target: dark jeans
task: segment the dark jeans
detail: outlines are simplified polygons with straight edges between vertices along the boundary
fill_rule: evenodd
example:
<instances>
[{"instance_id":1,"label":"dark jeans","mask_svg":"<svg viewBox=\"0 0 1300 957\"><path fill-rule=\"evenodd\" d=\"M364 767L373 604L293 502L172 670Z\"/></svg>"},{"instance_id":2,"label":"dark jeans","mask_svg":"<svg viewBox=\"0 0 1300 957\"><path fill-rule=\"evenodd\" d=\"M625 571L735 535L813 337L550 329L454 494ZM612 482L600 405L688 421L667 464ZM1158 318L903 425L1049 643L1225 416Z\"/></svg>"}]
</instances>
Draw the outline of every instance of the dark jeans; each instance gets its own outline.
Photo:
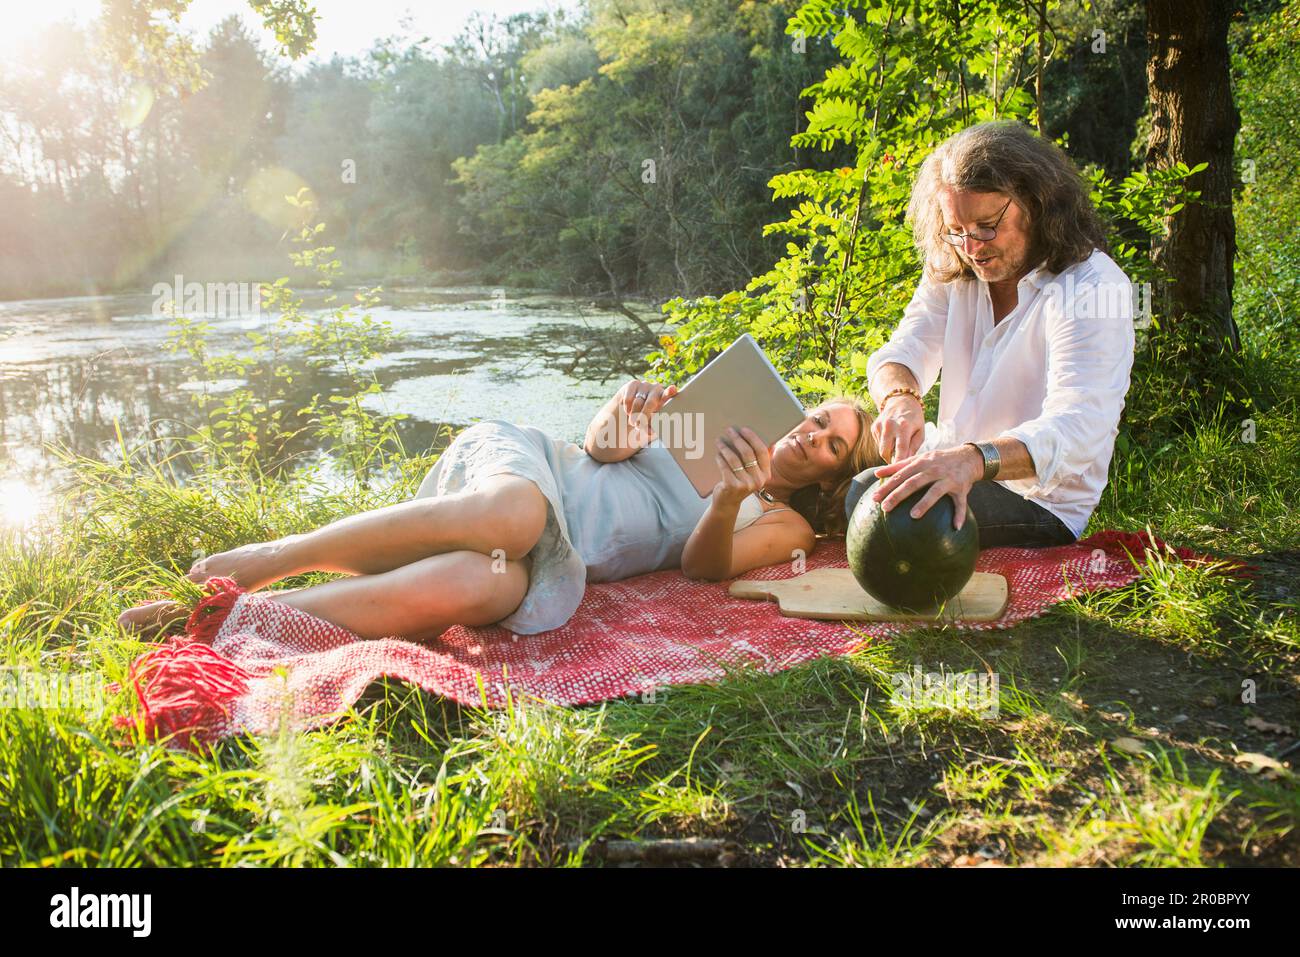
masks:
<instances>
[{"instance_id":1,"label":"dark jeans","mask_svg":"<svg viewBox=\"0 0 1300 957\"><path fill-rule=\"evenodd\" d=\"M973 484L967 498L968 505L979 525L979 546L981 550L998 546L1020 546L1039 547L1074 543L1077 538L1062 521L1047 509L1011 491L995 481L980 480Z\"/></svg>"}]
</instances>

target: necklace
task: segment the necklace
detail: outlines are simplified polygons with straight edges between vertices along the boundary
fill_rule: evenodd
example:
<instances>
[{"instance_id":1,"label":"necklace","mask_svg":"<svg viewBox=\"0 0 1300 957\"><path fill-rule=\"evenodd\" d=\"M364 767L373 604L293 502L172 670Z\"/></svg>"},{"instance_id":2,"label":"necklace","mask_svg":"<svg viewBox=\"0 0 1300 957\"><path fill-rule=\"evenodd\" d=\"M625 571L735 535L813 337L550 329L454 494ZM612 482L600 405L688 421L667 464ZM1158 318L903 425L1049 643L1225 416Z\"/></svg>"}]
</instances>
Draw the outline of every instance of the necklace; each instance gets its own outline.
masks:
<instances>
[{"instance_id":1,"label":"necklace","mask_svg":"<svg viewBox=\"0 0 1300 957\"><path fill-rule=\"evenodd\" d=\"M776 504L777 500L773 495L764 488L760 488L757 493L761 499L771 504Z\"/></svg>"}]
</instances>

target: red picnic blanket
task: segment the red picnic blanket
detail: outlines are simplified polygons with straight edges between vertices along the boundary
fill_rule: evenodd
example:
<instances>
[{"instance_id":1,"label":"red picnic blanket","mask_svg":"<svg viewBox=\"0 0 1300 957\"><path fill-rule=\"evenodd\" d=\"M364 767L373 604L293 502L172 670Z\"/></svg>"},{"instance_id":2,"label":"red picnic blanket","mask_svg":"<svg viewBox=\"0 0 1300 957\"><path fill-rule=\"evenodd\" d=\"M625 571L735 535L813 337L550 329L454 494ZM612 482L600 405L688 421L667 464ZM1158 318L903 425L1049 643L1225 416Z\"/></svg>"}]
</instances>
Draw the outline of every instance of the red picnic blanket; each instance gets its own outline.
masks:
<instances>
[{"instance_id":1,"label":"red picnic blanket","mask_svg":"<svg viewBox=\"0 0 1300 957\"><path fill-rule=\"evenodd\" d=\"M129 673L140 703L138 716L117 716L119 728L141 720L145 733L185 747L237 733L270 733L286 720L297 730L324 726L340 718L372 682L387 675L464 704L494 707L532 697L565 706L597 702L673 685L714 681L734 667L752 666L771 674L823 655L840 655L918 624L826 621L784 617L775 603L730 597L727 582L692 581L674 569L588 586L579 608L565 626L537 635L517 635L497 626L456 626L424 645L395 637L370 641L275 599L274 592L246 593L229 577L208 580L208 594L189 617L185 632L137 658ZM1005 575L1009 586L1009 605L999 621L960 625L975 630L1006 629L1073 595L1120 587L1140 577L1147 549L1196 563L1214 560L1188 549L1174 549L1147 533L1104 531L1070 545L1041 548L996 547L980 553L977 570ZM848 566L843 539L823 541L807 561L806 570ZM793 577L788 563L751 571L745 578L770 580ZM1229 561L1222 570L1248 576L1250 565Z\"/></svg>"}]
</instances>

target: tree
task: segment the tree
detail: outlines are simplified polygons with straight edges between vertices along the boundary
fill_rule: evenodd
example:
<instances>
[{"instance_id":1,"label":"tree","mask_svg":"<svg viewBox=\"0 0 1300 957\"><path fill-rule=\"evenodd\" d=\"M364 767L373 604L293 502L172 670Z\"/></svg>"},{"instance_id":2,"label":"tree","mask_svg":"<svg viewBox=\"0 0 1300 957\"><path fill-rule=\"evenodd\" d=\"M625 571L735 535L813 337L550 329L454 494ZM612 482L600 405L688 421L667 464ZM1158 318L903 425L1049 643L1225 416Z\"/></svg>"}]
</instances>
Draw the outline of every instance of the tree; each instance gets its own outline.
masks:
<instances>
[{"instance_id":1,"label":"tree","mask_svg":"<svg viewBox=\"0 0 1300 957\"><path fill-rule=\"evenodd\" d=\"M1214 382L1214 359L1223 347L1236 354L1240 349L1239 333L1232 314L1233 267L1236 245L1233 211L1234 143L1241 122L1231 91L1228 29L1234 6L1233 0L1149 0L1147 5L1148 87L1152 119L1146 159L1148 170L1167 170L1181 163L1193 168L1206 164L1187 184L1200 193L1199 201L1187 203L1167 217L1165 235L1153 241L1151 258L1167 277L1161 284L1162 313L1169 321L1161 336L1181 343L1174 352L1185 365L1183 375L1193 394Z\"/></svg>"},{"instance_id":2,"label":"tree","mask_svg":"<svg viewBox=\"0 0 1300 957\"><path fill-rule=\"evenodd\" d=\"M588 22L556 29L524 57L532 106L519 130L503 143L486 145L456 165L465 218L463 232L505 274L609 294L692 294L730 287L769 265L779 253L780 243L760 230L770 215L768 182L774 174L797 169L797 147L791 145L791 114L801 102L801 89L835 59L829 41L809 46L794 43L783 31L794 4L789 0L737 4L721 0L593 0Z\"/></svg>"}]
</instances>

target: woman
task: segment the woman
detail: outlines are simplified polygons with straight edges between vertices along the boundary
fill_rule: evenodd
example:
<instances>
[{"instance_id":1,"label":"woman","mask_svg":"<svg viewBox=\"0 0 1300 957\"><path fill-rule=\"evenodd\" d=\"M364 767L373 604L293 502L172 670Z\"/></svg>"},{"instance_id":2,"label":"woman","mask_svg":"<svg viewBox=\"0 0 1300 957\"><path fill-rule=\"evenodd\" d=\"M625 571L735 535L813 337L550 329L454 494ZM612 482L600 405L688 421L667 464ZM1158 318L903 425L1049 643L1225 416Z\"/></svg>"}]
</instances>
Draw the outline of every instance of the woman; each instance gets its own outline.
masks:
<instances>
[{"instance_id":1,"label":"woman","mask_svg":"<svg viewBox=\"0 0 1300 957\"><path fill-rule=\"evenodd\" d=\"M462 431L434 464L412 500L341 519L312 532L240 547L196 561L187 577L199 582L224 575L250 591L307 571L341 572L351 577L275 594L276 599L370 639L397 634L416 641L434 638L453 625L499 625L522 635L560 628L578 608L586 583L617 580L677 566L690 578L722 580L814 550L817 534L835 534L844 528L843 501L853 475L879 464L868 409L852 396L833 397L810 411L799 425L769 449L748 427L729 435L714 451L720 478L710 497L702 500L650 427L650 418L677 390L634 378L619 390L593 419L582 447L500 419L486 420ZM156 631L189 614L182 604L163 600L132 608L118 619L129 630ZM595 437L620 436L623 444L609 447Z\"/></svg>"}]
</instances>

